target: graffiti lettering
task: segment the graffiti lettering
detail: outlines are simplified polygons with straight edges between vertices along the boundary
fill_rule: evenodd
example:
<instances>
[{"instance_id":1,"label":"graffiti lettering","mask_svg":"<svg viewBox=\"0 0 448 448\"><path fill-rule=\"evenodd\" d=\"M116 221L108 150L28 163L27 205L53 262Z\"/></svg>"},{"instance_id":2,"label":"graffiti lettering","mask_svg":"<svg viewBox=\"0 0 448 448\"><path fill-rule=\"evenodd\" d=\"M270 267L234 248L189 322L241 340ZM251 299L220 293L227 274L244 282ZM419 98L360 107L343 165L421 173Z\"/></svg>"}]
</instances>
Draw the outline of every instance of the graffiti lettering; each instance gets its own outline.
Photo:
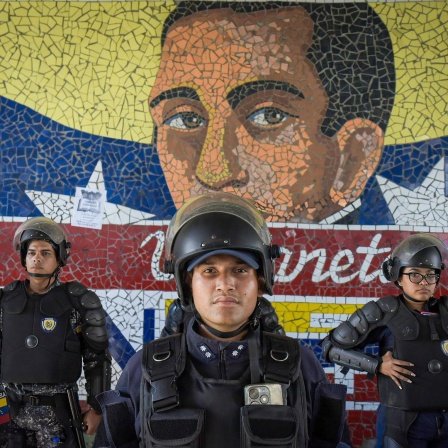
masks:
<instances>
[{"instance_id":1,"label":"graffiti lettering","mask_svg":"<svg viewBox=\"0 0 448 448\"><path fill-rule=\"evenodd\" d=\"M345 248L339 251L332 257L327 248L318 248L309 252L305 249L300 249L300 256L298 261L291 271L291 267L293 251L286 247L282 249L284 255L281 263L277 270L276 279L277 283L289 283L294 281L303 271L306 265L315 260L314 269L311 278L312 283L319 283L329 278L336 284L343 284L351 281L358 277L362 283L370 283L378 277L382 283L387 283L380 269L374 269L371 273L372 263L376 256L389 253L391 249L390 247L378 248L382 235L378 233L372 237L369 246L360 246L355 249L356 254L365 255L361 262L356 260L354 250L349 248ZM164 233L160 230L147 236L142 243L140 247L144 247L151 239L156 238L157 244L152 256L151 267L152 274L156 280L165 281L169 281L173 276L163 273L160 268L160 264L163 248ZM324 270L328 260L330 260L329 270ZM353 270L357 264L359 265L359 270ZM349 275L342 275L345 271Z\"/></svg>"}]
</instances>

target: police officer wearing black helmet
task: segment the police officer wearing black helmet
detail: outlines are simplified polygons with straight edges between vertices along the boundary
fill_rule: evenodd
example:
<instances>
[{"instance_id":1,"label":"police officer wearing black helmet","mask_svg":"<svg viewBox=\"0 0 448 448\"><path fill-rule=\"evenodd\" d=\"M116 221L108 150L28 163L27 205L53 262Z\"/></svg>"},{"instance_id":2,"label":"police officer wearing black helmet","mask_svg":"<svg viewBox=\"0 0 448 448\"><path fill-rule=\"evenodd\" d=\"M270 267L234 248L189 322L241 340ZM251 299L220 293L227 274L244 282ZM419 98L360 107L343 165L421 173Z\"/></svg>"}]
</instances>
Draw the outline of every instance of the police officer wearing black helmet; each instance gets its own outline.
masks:
<instances>
[{"instance_id":1,"label":"police officer wearing black helmet","mask_svg":"<svg viewBox=\"0 0 448 448\"><path fill-rule=\"evenodd\" d=\"M77 282L62 283L59 279L60 269L67 264L71 246L61 226L47 217L34 217L21 224L14 235L13 246L20 254L21 263L27 273L27 279L14 281L0 291L0 357L1 361L0 379L6 393L11 420L0 439L2 445L11 448L36 447L40 448L59 447L70 448L85 446L83 433L94 434L102 418L101 409L94 396L110 388L110 360L105 314L97 295ZM77 382L81 374L83 360L86 382L88 409L82 417L77 392Z\"/></svg>"},{"instance_id":2,"label":"police officer wearing black helmet","mask_svg":"<svg viewBox=\"0 0 448 448\"><path fill-rule=\"evenodd\" d=\"M440 448L448 446L448 296L434 297L441 273L445 266L443 261L446 256L446 245L438 238L429 234L414 234L401 241L383 264L383 275L401 289L400 294L369 302L331 332L323 342L324 354L328 360L348 368L365 371L372 375L377 375L381 414L385 412L385 432L379 430L377 446L388 448ZM379 358L369 355L361 351L366 345L379 342ZM378 423L383 423L380 417Z\"/></svg>"},{"instance_id":3,"label":"police officer wearing black helmet","mask_svg":"<svg viewBox=\"0 0 448 448\"><path fill-rule=\"evenodd\" d=\"M271 243L271 236L261 214L246 200L227 193L210 193L189 200L174 216L167 230L165 270L174 274L181 305L186 310L191 310L195 318L187 322L183 333L160 338L146 344L141 352L131 359L120 378L116 391L106 392L98 397L103 404L105 434L95 440L95 446L138 447L169 447L173 446L218 448L239 447L344 447L350 444L345 418L345 386L329 384L320 364L310 349L275 331L262 332L260 328L260 299L264 293L272 294L274 283L273 260L280 255L280 249ZM129 420L122 417L129 409L133 415ZM112 419L120 414L120 426Z\"/></svg>"}]
</instances>

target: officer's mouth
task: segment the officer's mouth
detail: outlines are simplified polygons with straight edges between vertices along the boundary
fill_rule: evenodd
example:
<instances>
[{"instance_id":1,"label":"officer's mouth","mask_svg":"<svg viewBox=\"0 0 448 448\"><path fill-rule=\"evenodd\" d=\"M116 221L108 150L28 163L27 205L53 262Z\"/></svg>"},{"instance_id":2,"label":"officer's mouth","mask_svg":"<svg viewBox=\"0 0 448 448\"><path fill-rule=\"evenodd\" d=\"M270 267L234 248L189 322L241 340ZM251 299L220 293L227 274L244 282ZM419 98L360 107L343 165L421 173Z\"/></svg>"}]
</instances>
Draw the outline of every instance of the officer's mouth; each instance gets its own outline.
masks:
<instances>
[{"instance_id":1,"label":"officer's mouth","mask_svg":"<svg viewBox=\"0 0 448 448\"><path fill-rule=\"evenodd\" d=\"M213 304L230 305L234 305L239 303L237 299L233 297L227 296L219 296L213 300Z\"/></svg>"},{"instance_id":2,"label":"officer's mouth","mask_svg":"<svg viewBox=\"0 0 448 448\"><path fill-rule=\"evenodd\" d=\"M431 291L429 289L423 288L425 289L421 289L417 290L418 293L429 294L431 294Z\"/></svg>"}]
</instances>

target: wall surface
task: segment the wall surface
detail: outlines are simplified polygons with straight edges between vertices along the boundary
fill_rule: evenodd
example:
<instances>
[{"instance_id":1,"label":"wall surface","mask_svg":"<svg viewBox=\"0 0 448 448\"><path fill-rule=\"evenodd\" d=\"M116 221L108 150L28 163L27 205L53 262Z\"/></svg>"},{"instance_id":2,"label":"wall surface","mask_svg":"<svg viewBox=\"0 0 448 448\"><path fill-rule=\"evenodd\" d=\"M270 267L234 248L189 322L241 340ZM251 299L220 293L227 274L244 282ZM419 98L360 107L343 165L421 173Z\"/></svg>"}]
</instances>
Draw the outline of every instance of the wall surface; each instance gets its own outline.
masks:
<instances>
[{"instance_id":1,"label":"wall surface","mask_svg":"<svg viewBox=\"0 0 448 448\"><path fill-rule=\"evenodd\" d=\"M114 366L114 382L130 357L163 328L166 308L177 295L172 278L162 272L163 242L167 223L181 204L191 196L220 189L249 198L265 213L275 241L285 249L277 265L275 294L270 298L288 335L299 338L320 356L319 341L334 327L367 302L398 291L382 276L381 265L401 238L415 232L430 232L447 241L448 70L448 2L314 3L278 3L281 8L257 11L247 8L205 9L206 2L190 2L177 8L175 2L0 1L0 234L4 243L0 258L0 285L25 276L11 244L16 227L29 217L44 215L62 223L72 243L71 258L61 277L66 281L77 279L98 293L107 312ZM376 387L363 375L350 372L344 377L337 367L323 363L330 379L348 384L349 421L356 444L375 436ZM173 11L184 11L165 33L162 26ZM448 282L443 275L438 293L448 293Z\"/></svg>"}]
</instances>

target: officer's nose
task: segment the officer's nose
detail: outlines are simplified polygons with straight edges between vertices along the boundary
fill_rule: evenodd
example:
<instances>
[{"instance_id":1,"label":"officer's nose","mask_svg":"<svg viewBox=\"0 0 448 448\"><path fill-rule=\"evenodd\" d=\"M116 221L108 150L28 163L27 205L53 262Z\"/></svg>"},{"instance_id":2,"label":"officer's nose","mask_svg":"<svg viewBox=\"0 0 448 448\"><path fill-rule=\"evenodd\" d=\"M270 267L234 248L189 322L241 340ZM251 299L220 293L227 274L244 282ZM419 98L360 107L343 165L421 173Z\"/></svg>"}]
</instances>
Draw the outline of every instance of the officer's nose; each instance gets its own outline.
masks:
<instances>
[{"instance_id":1,"label":"officer's nose","mask_svg":"<svg viewBox=\"0 0 448 448\"><path fill-rule=\"evenodd\" d=\"M226 273L221 273L217 278L216 289L220 291L226 292L227 291L231 291L235 289L235 285L233 279L233 278L230 274Z\"/></svg>"}]
</instances>

